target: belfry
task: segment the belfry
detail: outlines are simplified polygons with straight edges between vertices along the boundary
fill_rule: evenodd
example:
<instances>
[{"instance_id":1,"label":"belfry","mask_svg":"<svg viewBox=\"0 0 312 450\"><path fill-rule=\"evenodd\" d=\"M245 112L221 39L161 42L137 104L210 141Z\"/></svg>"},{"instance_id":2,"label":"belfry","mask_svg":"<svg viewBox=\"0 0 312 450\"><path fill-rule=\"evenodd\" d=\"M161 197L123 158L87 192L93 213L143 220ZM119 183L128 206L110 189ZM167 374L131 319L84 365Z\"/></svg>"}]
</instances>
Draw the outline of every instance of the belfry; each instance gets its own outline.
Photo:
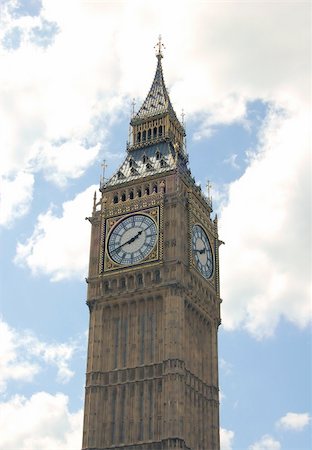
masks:
<instances>
[{"instance_id":1,"label":"belfry","mask_svg":"<svg viewBox=\"0 0 312 450\"><path fill-rule=\"evenodd\" d=\"M178 119L171 103L164 81L162 66L162 45L160 40L157 49L157 64L155 76L145 101L131 119L131 139L128 143L125 159L117 171L108 181L103 180L100 187L101 199L94 199L93 213L89 219L92 225L88 281L88 304L90 315L82 450L156 450L173 449L196 450L219 450L219 406L217 334L220 321L219 246L217 217L212 218L212 202L195 183L188 166L184 125Z\"/></svg>"}]
</instances>

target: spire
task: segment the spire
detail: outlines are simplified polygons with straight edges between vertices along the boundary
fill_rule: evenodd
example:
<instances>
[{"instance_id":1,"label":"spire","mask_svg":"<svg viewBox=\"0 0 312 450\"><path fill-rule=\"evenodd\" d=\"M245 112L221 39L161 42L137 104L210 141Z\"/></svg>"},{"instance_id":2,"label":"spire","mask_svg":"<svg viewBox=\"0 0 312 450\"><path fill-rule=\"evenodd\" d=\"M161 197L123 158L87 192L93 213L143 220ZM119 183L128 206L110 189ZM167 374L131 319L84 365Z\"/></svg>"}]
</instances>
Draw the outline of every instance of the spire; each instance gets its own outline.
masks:
<instances>
[{"instance_id":1,"label":"spire","mask_svg":"<svg viewBox=\"0 0 312 450\"><path fill-rule=\"evenodd\" d=\"M165 85L161 61L163 57L162 49L165 48L163 44L160 35L159 40L155 47L156 51L157 65L155 74L153 82L149 92L145 100L137 113L133 118L131 122L134 123L151 117L165 114L169 113L172 118L178 121L176 114L171 103L167 89Z\"/></svg>"},{"instance_id":2,"label":"spire","mask_svg":"<svg viewBox=\"0 0 312 450\"><path fill-rule=\"evenodd\" d=\"M118 170L105 185L106 187L124 183L157 174L166 173L178 167L182 170L188 171L187 165L188 161L185 145L185 132L183 124L178 119L171 103L167 89L165 85L161 61L163 57L162 51L164 47L160 36L159 40L155 47L156 51L157 65L155 75L150 89L146 98L136 114L133 106L130 127L129 140L127 144L127 148L128 154L125 160Z\"/></svg>"}]
</instances>

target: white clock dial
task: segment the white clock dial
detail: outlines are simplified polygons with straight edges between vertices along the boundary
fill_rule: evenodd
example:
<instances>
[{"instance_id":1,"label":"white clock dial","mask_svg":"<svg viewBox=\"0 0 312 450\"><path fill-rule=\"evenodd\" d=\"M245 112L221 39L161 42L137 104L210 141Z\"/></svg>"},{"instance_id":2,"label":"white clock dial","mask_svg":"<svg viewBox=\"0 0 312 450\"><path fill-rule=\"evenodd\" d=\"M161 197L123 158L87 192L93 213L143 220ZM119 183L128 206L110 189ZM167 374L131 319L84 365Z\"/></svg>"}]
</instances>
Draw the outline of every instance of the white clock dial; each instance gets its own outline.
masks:
<instances>
[{"instance_id":1,"label":"white clock dial","mask_svg":"<svg viewBox=\"0 0 312 450\"><path fill-rule=\"evenodd\" d=\"M157 226L154 220L149 216L142 214L134 214L123 219L114 227L108 239L108 252L111 259L118 264L125 265L131 265L142 261L148 256L156 245L158 233L157 232Z\"/></svg>"},{"instance_id":2,"label":"white clock dial","mask_svg":"<svg viewBox=\"0 0 312 450\"><path fill-rule=\"evenodd\" d=\"M197 268L202 275L207 279L211 277L213 272L213 257L211 248L210 243L208 237L206 233L202 227L198 225L194 225L192 229L192 248L194 261Z\"/></svg>"}]
</instances>

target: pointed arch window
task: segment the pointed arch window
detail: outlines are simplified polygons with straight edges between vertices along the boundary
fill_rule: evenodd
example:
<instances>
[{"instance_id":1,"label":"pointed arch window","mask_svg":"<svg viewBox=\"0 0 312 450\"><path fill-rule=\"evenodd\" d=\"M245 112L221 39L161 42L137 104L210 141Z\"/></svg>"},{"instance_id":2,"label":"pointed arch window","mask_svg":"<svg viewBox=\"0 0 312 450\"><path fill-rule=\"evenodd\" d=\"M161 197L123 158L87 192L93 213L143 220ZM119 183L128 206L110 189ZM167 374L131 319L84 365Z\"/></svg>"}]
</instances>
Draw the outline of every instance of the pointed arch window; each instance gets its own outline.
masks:
<instances>
[{"instance_id":1,"label":"pointed arch window","mask_svg":"<svg viewBox=\"0 0 312 450\"><path fill-rule=\"evenodd\" d=\"M143 142L146 141L146 130L144 130L142 134L142 140Z\"/></svg>"},{"instance_id":2,"label":"pointed arch window","mask_svg":"<svg viewBox=\"0 0 312 450\"><path fill-rule=\"evenodd\" d=\"M149 195L150 193L150 191L149 186L146 186L145 189L145 195Z\"/></svg>"},{"instance_id":3,"label":"pointed arch window","mask_svg":"<svg viewBox=\"0 0 312 450\"><path fill-rule=\"evenodd\" d=\"M113 201L114 204L118 203L118 199L119 201L117 193L115 196L114 194Z\"/></svg>"},{"instance_id":4,"label":"pointed arch window","mask_svg":"<svg viewBox=\"0 0 312 450\"><path fill-rule=\"evenodd\" d=\"M141 141L141 132L138 132L137 135L137 142L140 143Z\"/></svg>"},{"instance_id":5,"label":"pointed arch window","mask_svg":"<svg viewBox=\"0 0 312 450\"><path fill-rule=\"evenodd\" d=\"M124 193L122 193L121 200L124 202L126 199L126 194Z\"/></svg>"},{"instance_id":6,"label":"pointed arch window","mask_svg":"<svg viewBox=\"0 0 312 450\"><path fill-rule=\"evenodd\" d=\"M156 155L156 160L159 160L161 156L161 154L159 150L157 150Z\"/></svg>"},{"instance_id":7,"label":"pointed arch window","mask_svg":"<svg viewBox=\"0 0 312 450\"><path fill-rule=\"evenodd\" d=\"M153 130L153 137L154 139L157 138L157 127L154 127Z\"/></svg>"},{"instance_id":8,"label":"pointed arch window","mask_svg":"<svg viewBox=\"0 0 312 450\"><path fill-rule=\"evenodd\" d=\"M142 193L141 189L138 189L137 192L137 196L140 197L142 196Z\"/></svg>"},{"instance_id":9,"label":"pointed arch window","mask_svg":"<svg viewBox=\"0 0 312 450\"><path fill-rule=\"evenodd\" d=\"M161 271L157 270L154 272L155 282L160 282L160 272Z\"/></svg>"},{"instance_id":10,"label":"pointed arch window","mask_svg":"<svg viewBox=\"0 0 312 450\"><path fill-rule=\"evenodd\" d=\"M152 135L151 129L148 129L148 140L152 139L151 138L151 133Z\"/></svg>"},{"instance_id":11,"label":"pointed arch window","mask_svg":"<svg viewBox=\"0 0 312 450\"><path fill-rule=\"evenodd\" d=\"M163 128L161 124L158 129L158 132L159 136L162 136L163 132Z\"/></svg>"},{"instance_id":12,"label":"pointed arch window","mask_svg":"<svg viewBox=\"0 0 312 450\"><path fill-rule=\"evenodd\" d=\"M132 191L130 191L129 196L130 199L133 199L134 197L134 192Z\"/></svg>"}]
</instances>

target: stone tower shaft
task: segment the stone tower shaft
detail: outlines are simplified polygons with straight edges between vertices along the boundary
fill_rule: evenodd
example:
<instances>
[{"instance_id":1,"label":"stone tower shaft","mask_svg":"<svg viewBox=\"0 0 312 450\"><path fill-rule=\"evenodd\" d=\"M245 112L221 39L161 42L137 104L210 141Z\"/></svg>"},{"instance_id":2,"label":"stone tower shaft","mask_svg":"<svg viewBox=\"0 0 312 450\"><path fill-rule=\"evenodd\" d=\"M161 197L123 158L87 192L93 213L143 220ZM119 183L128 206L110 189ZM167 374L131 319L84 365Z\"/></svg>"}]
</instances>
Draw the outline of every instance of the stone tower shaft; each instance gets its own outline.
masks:
<instances>
[{"instance_id":1,"label":"stone tower shaft","mask_svg":"<svg viewBox=\"0 0 312 450\"><path fill-rule=\"evenodd\" d=\"M90 314L83 437L83 450L159 450L175 448L191 450L219 450L219 410L217 333L220 322L219 258L218 251L219 244L217 219L211 219L212 208L210 199L204 196L192 178L184 145L185 132L174 111L164 81L161 61L162 55L158 52L155 77L148 95L136 115L132 116L133 141L129 143L125 160L114 175L101 188L102 197L94 207L90 221L92 225L88 282L88 303Z\"/></svg>"}]
</instances>

